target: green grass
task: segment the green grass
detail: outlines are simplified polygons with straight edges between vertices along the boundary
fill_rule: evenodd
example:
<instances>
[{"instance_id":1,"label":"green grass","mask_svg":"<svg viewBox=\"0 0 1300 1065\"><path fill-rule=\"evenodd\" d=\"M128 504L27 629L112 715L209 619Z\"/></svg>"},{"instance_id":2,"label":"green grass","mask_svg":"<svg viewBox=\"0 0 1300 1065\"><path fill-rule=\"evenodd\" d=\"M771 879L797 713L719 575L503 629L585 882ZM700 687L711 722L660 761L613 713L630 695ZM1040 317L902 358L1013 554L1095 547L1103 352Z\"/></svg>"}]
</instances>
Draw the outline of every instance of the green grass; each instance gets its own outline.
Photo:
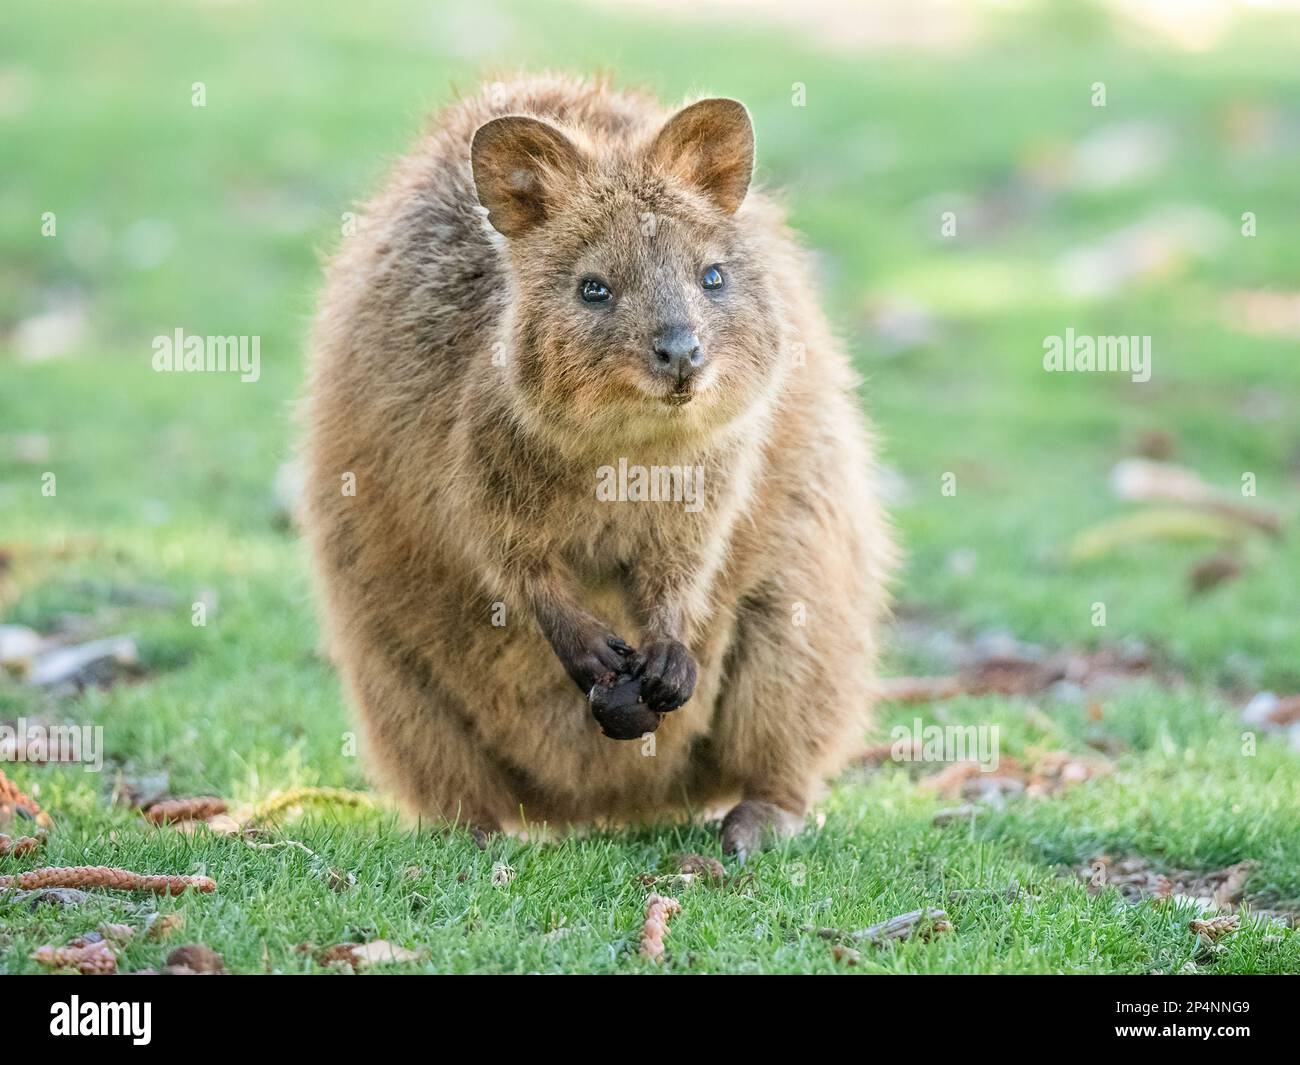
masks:
<instances>
[{"instance_id":1,"label":"green grass","mask_svg":"<svg viewBox=\"0 0 1300 1065\"><path fill-rule=\"evenodd\" d=\"M365 787L336 677L316 654L316 628L299 542L276 524L269 484L288 452L319 256L334 244L342 219L451 87L503 66L608 69L671 96L704 89L745 99L755 115L764 180L787 188L793 220L819 252L825 298L867 381L863 394L907 491L893 509L909 558L897 590L903 605L957 635L999 628L1050 647L1141 640L1188 680L1176 691L1145 684L1104 699L1100 726L1075 702L966 699L921 711L927 721L999 725L1004 756L1084 746L1095 728L1126 745L1113 773L1049 799L1013 801L962 826L932 827L938 801L901 768L847 775L821 805L825 826L751 860L726 888L690 887L669 938L668 972L840 971L817 928L851 931L928 904L947 907L956 928L933 941L862 953L861 972L1300 972L1300 937L1248 924L1219 956L1199 956L1185 909L1129 906L1109 891L1092 897L1068 870L1101 853L1145 856L1156 868L1206 870L1255 859L1247 896L1264 909L1300 908L1300 757L1270 736L1247 756L1233 705L1219 692L1300 689L1300 628L1295 617L1300 381L1294 341L1246 335L1222 323L1218 302L1233 288L1300 289L1293 207L1300 113L1296 22L1252 16L1211 52L1190 54L1120 38L1103 19L992 21L977 50L946 56L828 54L774 29L654 22L569 6L368 4L364 17L322 4L62 4L56 10L24 0L6 6L0 57L0 546L13 556L0 593L0 619L49 631L73 613L102 633L134 632L148 673L142 681L49 703L17 684L0 682L0 723L25 715L104 725L108 769L4 767L58 817L43 862L211 874L220 890L156 903L186 912L185 940L210 943L236 971L318 969L296 946L382 938L429 952L417 970L634 971L645 873L667 871L672 852L717 849L707 825L603 834L556 842L498 839L480 853L465 834L418 831L384 814L316 814L271 833L314 851L156 829L108 801L115 778L169 771L172 792L254 800L298 784ZM1181 460L1229 491L1252 471L1261 499L1288 521L1282 541L1250 540L1246 575L1202 598L1188 598L1184 573L1205 549L1153 543L1087 565L1067 566L1064 549L1080 529L1126 510L1107 491L1107 472L1148 431L1172 434ZM1193 204L1224 220L1214 253L1095 301L1068 296L1054 280L1060 256L1169 204ZM1155 121L1171 131L1170 156L1154 174L1116 191L1061 190L1032 208L1013 180L1027 159L1048 157L1103 125ZM137 921L155 903L101 898L67 913L0 900L0 971L35 971L29 952L113 920ZM1072 327L1079 333L1152 335L1152 383L1041 372L1042 337ZM259 383L151 372L151 339L175 330L263 337ZM84 299L89 329L70 353L41 363L19 361L11 329L71 289ZM883 296L922 301L940 321L936 338L891 359L865 324L868 304ZM1253 106L1279 118L1272 144L1246 151L1224 139L1230 116ZM1004 195L1014 204L1006 229L980 235L961 203ZM123 968L158 965L168 947L140 940L127 949ZM11 441L32 432L48 438L49 459L23 461ZM897 648L890 671L948 666ZM139 587L169 589L173 606L132 604ZM958 210L958 239L940 240L938 213ZM206 627L191 625L191 602L215 598ZM355 875L351 891L331 890L329 868ZM1245 210L1260 219L1256 238L1236 235ZM1096 80L1108 85L1106 109L1088 104ZM911 709L888 711L881 726L911 723ZM44 211L57 213L58 236L40 236ZM460 47L466 32L487 37L481 54ZM207 107L190 106L193 82L207 84ZM792 83L807 85L807 108L791 107ZM57 474L57 496L41 496L44 472ZM1107 604L1107 627L1091 625L1095 602ZM940 494L944 473L957 473L957 495ZM1013 902L1004 891L1012 879L1031 889ZM0 875L34 865L5 857Z\"/></svg>"}]
</instances>

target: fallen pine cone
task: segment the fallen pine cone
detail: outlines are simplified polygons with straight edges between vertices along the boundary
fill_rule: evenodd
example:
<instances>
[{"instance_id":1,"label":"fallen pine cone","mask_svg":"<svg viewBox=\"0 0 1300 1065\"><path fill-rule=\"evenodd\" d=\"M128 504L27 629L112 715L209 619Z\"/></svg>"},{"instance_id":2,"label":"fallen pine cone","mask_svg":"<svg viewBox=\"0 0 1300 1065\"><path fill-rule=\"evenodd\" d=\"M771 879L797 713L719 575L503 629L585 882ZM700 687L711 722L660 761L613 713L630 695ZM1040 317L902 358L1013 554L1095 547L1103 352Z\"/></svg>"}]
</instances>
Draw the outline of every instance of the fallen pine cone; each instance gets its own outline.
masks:
<instances>
[{"instance_id":1,"label":"fallen pine cone","mask_svg":"<svg viewBox=\"0 0 1300 1065\"><path fill-rule=\"evenodd\" d=\"M154 893L168 895L180 894L190 887L200 892L210 892L216 889L215 881L205 876L179 875L149 875L103 866L80 866L76 867L50 867L0 877L0 889L13 888L24 890L36 890L47 888L103 889Z\"/></svg>"},{"instance_id":2,"label":"fallen pine cone","mask_svg":"<svg viewBox=\"0 0 1300 1065\"><path fill-rule=\"evenodd\" d=\"M1205 919L1192 920L1189 925L1190 930L1196 934L1203 944L1212 945L1218 940L1237 931L1240 926L1240 918L1235 914Z\"/></svg>"},{"instance_id":3,"label":"fallen pine cone","mask_svg":"<svg viewBox=\"0 0 1300 1065\"><path fill-rule=\"evenodd\" d=\"M151 941L162 941L168 938L174 933L183 929L185 925L185 914L176 912L172 913L159 913L155 912L148 915L145 920L145 934L147 939Z\"/></svg>"},{"instance_id":4,"label":"fallen pine cone","mask_svg":"<svg viewBox=\"0 0 1300 1065\"><path fill-rule=\"evenodd\" d=\"M113 974L117 972L117 958L109 943L102 939L60 947L44 946L37 949L29 957L38 964L53 969L73 969L85 975Z\"/></svg>"},{"instance_id":5,"label":"fallen pine cone","mask_svg":"<svg viewBox=\"0 0 1300 1065\"><path fill-rule=\"evenodd\" d=\"M645 920L640 938L640 953L642 957L655 962L661 961L665 951L664 938L668 930L668 919L682 910L678 900L653 893L647 897Z\"/></svg>"},{"instance_id":6,"label":"fallen pine cone","mask_svg":"<svg viewBox=\"0 0 1300 1065\"><path fill-rule=\"evenodd\" d=\"M25 794L12 783L1 768L0 771L0 824L7 824L14 811L20 812L42 827L47 828L51 827L52 821L39 804Z\"/></svg>"},{"instance_id":7,"label":"fallen pine cone","mask_svg":"<svg viewBox=\"0 0 1300 1065\"><path fill-rule=\"evenodd\" d=\"M7 856L21 857L33 853L40 848L43 842L43 837L33 837L27 836L12 838L6 835L0 834L0 857Z\"/></svg>"},{"instance_id":8,"label":"fallen pine cone","mask_svg":"<svg viewBox=\"0 0 1300 1065\"><path fill-rule=\"evenodd\" d=\"M205 821L209 818L228 812L228 805L226 801L216 797L203 796L165 800L153 803L143 811L144 817L154 824L168 824L188 820Z\"/></svg>"}]
</instances>

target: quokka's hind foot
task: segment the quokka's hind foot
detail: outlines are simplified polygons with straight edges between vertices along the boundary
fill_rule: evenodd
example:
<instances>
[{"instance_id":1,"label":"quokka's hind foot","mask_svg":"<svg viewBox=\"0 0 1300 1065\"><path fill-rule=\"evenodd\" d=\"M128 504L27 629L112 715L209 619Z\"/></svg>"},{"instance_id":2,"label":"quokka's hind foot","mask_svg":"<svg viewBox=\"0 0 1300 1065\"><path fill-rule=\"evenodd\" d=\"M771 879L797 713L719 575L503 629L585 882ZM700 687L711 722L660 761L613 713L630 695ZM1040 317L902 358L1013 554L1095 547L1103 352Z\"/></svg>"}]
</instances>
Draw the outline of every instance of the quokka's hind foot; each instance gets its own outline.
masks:
<instances>
[{"instance_id":1,"label":"quokka's hind foot","mask_svg":"<svg viewBox=\"0 0 1300 1065\"><path fill-rule=\"evenodd\" d=\"M732 808L723 820L721 828L721 840L724 853L734 856L742 862L751 854L759 851L776 840L793 836L802 828L802 817L773 803L754 799L745 799Z\"/></svg>"}]
</instances>

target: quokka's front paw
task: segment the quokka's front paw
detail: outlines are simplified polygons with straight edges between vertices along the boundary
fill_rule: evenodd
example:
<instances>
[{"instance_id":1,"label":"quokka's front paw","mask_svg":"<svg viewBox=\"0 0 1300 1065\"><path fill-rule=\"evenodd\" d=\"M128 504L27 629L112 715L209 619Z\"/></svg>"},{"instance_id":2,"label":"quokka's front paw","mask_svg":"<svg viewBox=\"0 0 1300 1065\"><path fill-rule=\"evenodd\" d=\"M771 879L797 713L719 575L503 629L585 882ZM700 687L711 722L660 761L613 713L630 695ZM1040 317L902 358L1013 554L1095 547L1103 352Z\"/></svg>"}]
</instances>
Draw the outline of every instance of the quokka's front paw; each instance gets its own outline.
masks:
<instances>
[{"instance_id":1,"label":"quokka's front paw","mask_svg":"<svg viewBox=\"0 0 1300 1065\"><path fill-rule=\"evenodd\" d=\"M584 696L588 696L598 682L609 674L625 671L634 655L634 649L619 637L598 626L565 633L553 642L553 649L565 670Z\"/></svg>"},{"instance_id":2,"label":"quokka's front paw","mask_svg":"<svg viewBox=\"0 0 1300 1065\"><path fill-rule=\"evenodd\" d=\"M686 703L693 693L697 678L697 666L689 650L680 642L670 639L656 639L642 646L631 671L641 679L641 698L655 713L664 713L677 709Z\"/></svg>"}]
</instances>

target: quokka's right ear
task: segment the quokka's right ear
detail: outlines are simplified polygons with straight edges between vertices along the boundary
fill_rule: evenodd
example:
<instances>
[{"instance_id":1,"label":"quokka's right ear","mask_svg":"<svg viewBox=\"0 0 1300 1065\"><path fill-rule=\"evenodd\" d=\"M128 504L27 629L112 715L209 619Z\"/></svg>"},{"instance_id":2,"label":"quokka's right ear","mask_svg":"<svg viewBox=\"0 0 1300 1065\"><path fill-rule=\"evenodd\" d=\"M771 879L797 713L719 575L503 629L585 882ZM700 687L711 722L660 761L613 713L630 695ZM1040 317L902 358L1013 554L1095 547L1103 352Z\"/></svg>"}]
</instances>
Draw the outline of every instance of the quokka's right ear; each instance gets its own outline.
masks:
<instances>
[{"instance_id":1,"label":"quokka's right ear","mask_svg":"<svg viewBox=\"0 0 1300 1065\"><path fill-rule=\"evenodd\" d=\"M748 111L740 101L724 98L707 98L688 106L669 118L650 146L649 159L652 164L676 175L702 192L727 214L733 214L745 199L753 174L755 145L753 127Z\"/></svg>"},{"instance_id":2,"label":"quokka's right ear","mask_svg":"<svg viewBox=\"0 0 1300 1065\"><path fill-rule=\"evenodd\" d=\"M495 118L482 125L474 135L471 148L471 166L479 203L487 210L492 227L509 239L523 234L543 220L562 192L583 167L583 156L569 138L554 126L535 118L514 115Z\"/></svg>"}]
</instances>

